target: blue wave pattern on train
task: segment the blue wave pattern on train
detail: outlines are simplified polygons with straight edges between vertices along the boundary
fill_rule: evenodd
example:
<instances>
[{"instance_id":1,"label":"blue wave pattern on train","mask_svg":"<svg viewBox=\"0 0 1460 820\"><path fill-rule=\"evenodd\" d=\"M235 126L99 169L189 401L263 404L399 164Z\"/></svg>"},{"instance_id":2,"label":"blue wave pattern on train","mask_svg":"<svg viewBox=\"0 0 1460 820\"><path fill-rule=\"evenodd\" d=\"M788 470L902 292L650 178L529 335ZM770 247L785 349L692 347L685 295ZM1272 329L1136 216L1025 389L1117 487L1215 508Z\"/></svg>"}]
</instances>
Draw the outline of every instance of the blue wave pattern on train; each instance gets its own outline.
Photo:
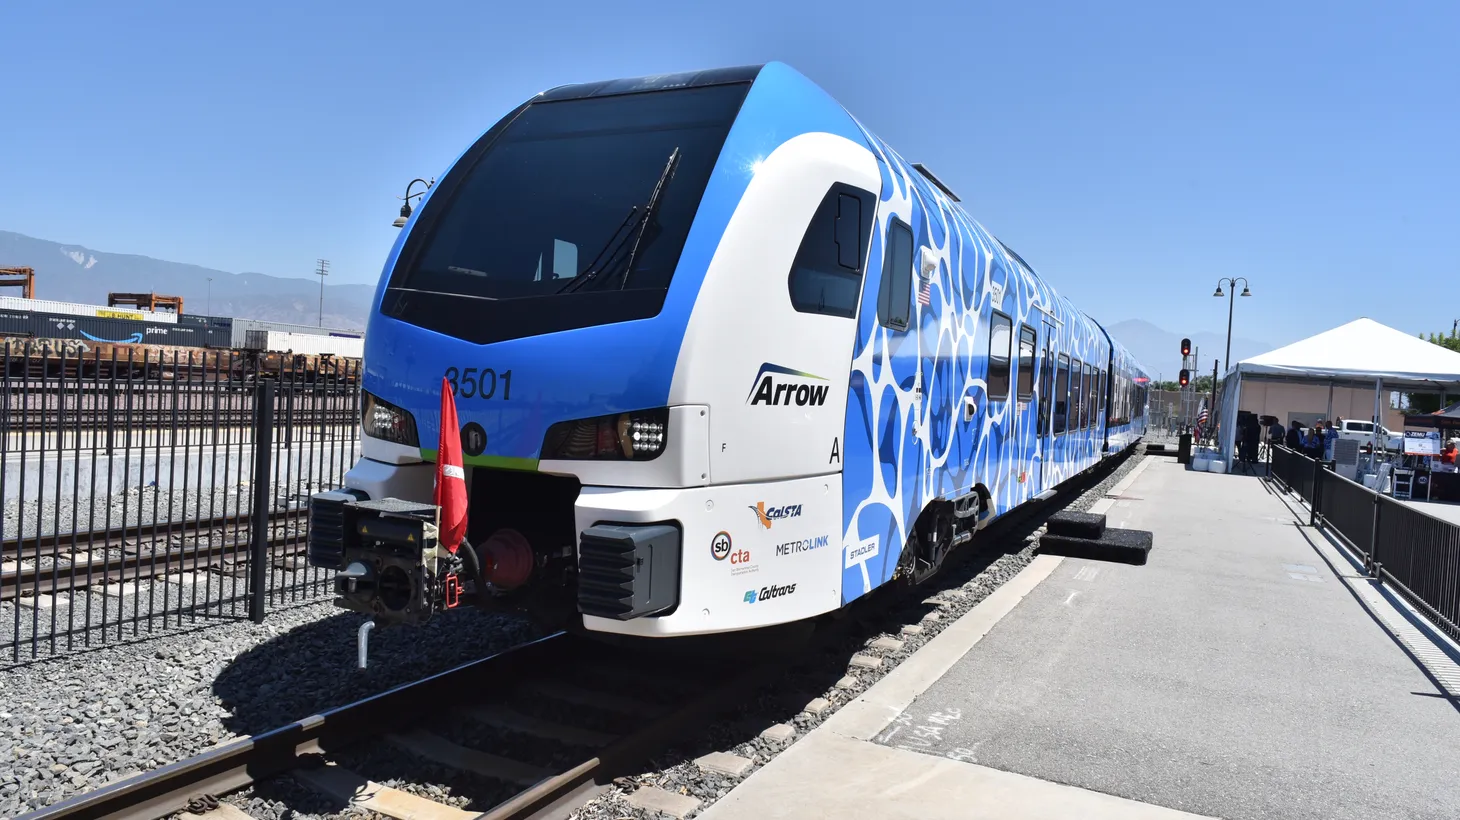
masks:
<instances>
[{"instance_id":1,"label":"blue wave pattern on train","mask_svg":"<svg viewBox=\"0 0 1460 820\"><path fill-rule=\"evenodd\" d=\"M1036 355L1042 356L1047 334L1054 333L1053 351L1109 371L1113 344L1104 330L1066 301L893 150L864 128L865 143L877 154L883 177L881 204L861 304L875 305L889 223L898 218L913 230L916 247L931 249L937 260L926 303L915 304L915 332L902 334L881 325L876 311L864 309L859 318L845 436L847 451L844 473L844 542L851 544L875 537L885 544L905 543L910 527L930 500L967 495L978 487L991 491L984 523L1098 462L1106 436L1104 401L1084 428L1040 437L1040 409L1031 396L1019 397L1017 374L1004 396L989 396L984 376L989 366L989 319L995 309L1010 317L1012 343L1017 352L1021 328L1033 329ZM843 598L845 603L892 579L900 555L884 549L869 568L864 561L844 569ZM1118 368L1138 379L1139 368L1125 350L1114 344ZM966 399L974 404L974 418L965 420L959 410ZM914 388L918 377L927 401L919 401ZM1119 437L1118 450L1135 440L1129 435Z\"/></svg>"}]
</instances>

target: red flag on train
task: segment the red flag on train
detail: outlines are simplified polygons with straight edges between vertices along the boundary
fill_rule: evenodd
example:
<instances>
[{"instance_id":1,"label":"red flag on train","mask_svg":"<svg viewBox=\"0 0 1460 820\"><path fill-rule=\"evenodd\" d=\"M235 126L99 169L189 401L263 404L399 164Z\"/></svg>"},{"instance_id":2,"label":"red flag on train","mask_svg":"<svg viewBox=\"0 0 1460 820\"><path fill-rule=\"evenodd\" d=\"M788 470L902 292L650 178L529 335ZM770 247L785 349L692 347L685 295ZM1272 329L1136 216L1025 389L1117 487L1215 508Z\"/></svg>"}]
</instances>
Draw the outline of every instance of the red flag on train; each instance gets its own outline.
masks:
<instances>
[{"instance_id":1,"label":"red flag on train","mask_svg":"<svg viewBox=\"0 0 1460 820\"><path fill-rule=\"evenodd\" d=\"M468 503L459 426L453 391L448 381L443 376L442 385L441 418L436 471L434 503L440 507L439 542L452 553L456 552L466 533Z\"/></svg>"}]
</instances>

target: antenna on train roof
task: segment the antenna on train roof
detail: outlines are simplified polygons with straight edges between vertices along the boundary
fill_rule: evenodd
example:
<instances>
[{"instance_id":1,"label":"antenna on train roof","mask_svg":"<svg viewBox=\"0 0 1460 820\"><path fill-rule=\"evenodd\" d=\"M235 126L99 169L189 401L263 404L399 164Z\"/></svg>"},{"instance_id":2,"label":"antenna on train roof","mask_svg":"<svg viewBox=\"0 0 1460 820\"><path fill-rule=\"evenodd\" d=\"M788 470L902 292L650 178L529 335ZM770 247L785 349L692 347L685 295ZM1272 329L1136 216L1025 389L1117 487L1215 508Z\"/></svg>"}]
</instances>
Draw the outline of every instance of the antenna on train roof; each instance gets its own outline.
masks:
<instances>
[{"instance_id":1,"label":"antenna on train roof","mask_svg":"<svg viewBox=\"0 0 1460 820\"><path fill-rule=\"evenodd\" d=\"M955 202L961 202L960 198L922 163L912 163L912 167L924 176L937 187L941 190Z\"/></svg>"}]
</instances>

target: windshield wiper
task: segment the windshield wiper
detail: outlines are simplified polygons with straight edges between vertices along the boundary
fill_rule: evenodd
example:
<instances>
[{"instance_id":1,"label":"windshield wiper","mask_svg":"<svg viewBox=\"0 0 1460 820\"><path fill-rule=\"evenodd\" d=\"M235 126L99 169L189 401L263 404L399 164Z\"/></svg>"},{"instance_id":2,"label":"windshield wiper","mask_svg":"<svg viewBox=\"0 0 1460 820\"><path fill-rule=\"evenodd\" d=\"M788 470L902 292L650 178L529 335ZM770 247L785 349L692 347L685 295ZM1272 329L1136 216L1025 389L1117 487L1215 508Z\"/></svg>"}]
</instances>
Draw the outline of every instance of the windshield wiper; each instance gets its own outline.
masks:
<instances>
[{"instance_id":1,"label":"windshield wiper","mask_svg":"<svg viewBox=\"0 0 1460 820\"><path fill-rule=\"evenodd\" d=\"M556 292L561 294L571 292L593 280L606 271L617 270L618 265L613 262L618 258L626 240L631 236L636 239L626 259L627 263L620 289L626 286L636 256L643 244L643 238L658 209L663 193L675 171L681 155L679 147L675 147L671 153L640 216L635 220L633 215L639 211L639 206L635 205L625 220L610 236L608 242L585 270L586 275L579 275ZM625 227L630 227L630 232L619 236ZM599 265L599 259L605 260Z\"/></svg>"},{"instance_id":2,"label":"windshield wiper","mask_svg":"<svg viewBox=\"0 0 1460 820\"><path fill-rule=\"evenodd\" d=\"M677 146L672 152L664 170L657 181L648 203L633 247L629 254L620 288L625 289L633 270L632 266L643 241L644 235L655 217L664 192L676 169L680 156L680 150Z\"/></svg>"},{"instance_id":3,"label":"windshield wiper","mask_svg":"<svg viewBox=\"0 0 1460 820\"><path fill-rule=\"evenodd\" d=\"M601 271L607 267L607 263L602 267L598 267L600 261L607 252L610 260L616 256L624 241L630 234L624 234L622 239L619 234L632 224L635 215L639 210L639 205L633 205L624 220L610 236L608 240L588 266L555 292L559 294L571 291L598 276Z\"/></svg>"}]
</instances>

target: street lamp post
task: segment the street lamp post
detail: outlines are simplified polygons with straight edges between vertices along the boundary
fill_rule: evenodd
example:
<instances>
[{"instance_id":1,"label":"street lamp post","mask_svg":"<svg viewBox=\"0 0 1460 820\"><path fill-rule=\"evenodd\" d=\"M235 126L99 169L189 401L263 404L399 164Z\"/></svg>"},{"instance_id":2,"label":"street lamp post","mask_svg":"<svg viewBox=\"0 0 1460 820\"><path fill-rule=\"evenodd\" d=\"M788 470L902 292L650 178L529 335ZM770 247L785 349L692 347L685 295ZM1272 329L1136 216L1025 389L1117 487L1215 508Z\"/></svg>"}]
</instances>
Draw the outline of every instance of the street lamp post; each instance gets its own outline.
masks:
<instances>
[{"instance_id":1,"label":"street lamp post","mask_svg":"<svg viewBox=\"0 0 1460 820\"><path fill-rule=\"evenodd\" d=\"M403 228L407 223L412 212L410 200L416 197L424 196L434 185L434 177L429 181L418 178L412 180L407 186L406 194L403 198L405 201L400 211L400 215L393 223L394 227ZM427 189L412 195L411 189L417 182L426 186Z\"/></svg>"},{"instance_id":2,"label":"street lamp post","mask_svg":"<svg viewBox=\"0 0 1460 820\"><path fill-rule=\"evenodd\" d=\"M1246 277L1237 277L1236 279L1228 278L1219 279L1216 289L1213 295L1219 298L1224 295L1222 287L1223 282L1229 284L1231 288L1229 299L1229 319L1227 332L1226 349L1222 369L1224 374L1229 363L1231 335L1233 312L1236 294L1236 285L1239 280L1244 286L1240 295L1246 297L1251 296Z\"/></svg>"}]
</instances>

